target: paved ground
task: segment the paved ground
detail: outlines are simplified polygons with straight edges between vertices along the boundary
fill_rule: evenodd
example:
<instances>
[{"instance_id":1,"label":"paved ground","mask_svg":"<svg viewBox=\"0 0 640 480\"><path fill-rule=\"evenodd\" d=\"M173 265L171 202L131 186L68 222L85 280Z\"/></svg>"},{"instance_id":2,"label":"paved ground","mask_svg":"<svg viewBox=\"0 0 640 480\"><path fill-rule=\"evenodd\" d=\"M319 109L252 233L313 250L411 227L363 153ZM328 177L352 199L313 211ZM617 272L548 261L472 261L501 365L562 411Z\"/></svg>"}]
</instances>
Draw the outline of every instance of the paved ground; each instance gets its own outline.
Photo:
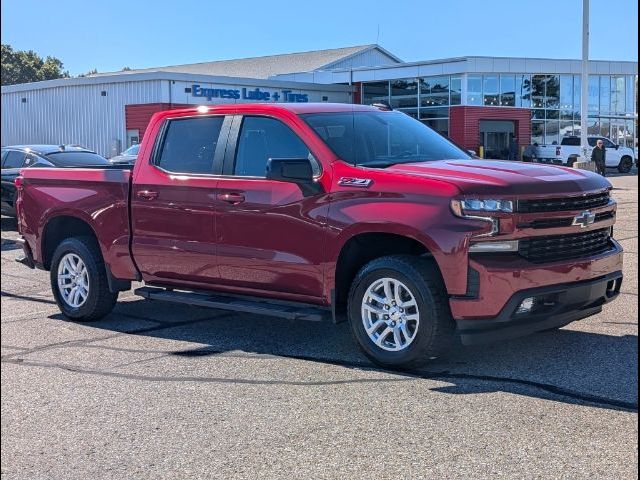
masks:
<instances>
[{"instance_id":1,"label":"paved ground","mask_svg":"<svg viewBox=\"0 0 640 480\"><path fill-rule=\"evenodd\" d=\"M82 325L63 319L52 301L46 272L28 270L12 261L19 254L13 243L15 223L2 217L2 478L225 478L463 478L491 476L529 478L637 478L638 176L613 177L620 211L616 235L626 249L626 283L621 298L601 314L557 331L489 347L462 348L420 372L404 375L373 368L358 352L344 325L301 323L149 302L127 295L105 321Z\"/></svg>"}]
</instances>

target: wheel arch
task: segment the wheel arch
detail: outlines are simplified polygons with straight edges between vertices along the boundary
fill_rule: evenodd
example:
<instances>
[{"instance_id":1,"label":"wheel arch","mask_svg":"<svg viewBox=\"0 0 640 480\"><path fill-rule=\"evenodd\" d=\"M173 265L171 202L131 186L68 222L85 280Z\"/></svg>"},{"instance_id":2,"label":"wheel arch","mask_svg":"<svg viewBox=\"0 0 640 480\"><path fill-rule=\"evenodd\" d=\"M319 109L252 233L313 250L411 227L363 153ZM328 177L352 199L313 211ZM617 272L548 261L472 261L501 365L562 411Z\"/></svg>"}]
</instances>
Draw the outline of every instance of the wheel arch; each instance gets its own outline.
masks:
<instances>
[{"instance_id":1,"label":"wheel arch","mask_svg":"<svg viewBox=\"0 0 640 480\"><path fill-rule=\"evenodd\" d=\"M331 299L332 307L334 311L334 318L338 318L345 311L348 294L351 283L360 269L372 260L383 256L404 254L432 258L439 270L437 255L438 249L436 243L428 236L408 227L398 226L391 228L385 228L381 225L344 231L336 243L336 248L332 253L326 277L327 292Z\"/></svg>"}]
</instances>

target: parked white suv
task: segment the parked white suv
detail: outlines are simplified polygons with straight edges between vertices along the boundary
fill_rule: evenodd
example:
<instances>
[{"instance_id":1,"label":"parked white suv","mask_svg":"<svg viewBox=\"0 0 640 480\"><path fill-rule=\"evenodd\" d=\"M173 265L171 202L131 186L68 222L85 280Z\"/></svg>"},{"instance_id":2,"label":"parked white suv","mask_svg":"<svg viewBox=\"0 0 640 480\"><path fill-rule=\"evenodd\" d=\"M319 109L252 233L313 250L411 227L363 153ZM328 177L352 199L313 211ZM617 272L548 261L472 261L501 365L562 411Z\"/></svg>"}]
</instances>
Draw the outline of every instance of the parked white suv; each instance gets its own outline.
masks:
<instances>
[{"instance_id":1,"label":"parked white suv","mask_svg":"<svg viewBox=\"0 0 640 480\"><path fill-rule=\"evenodd\" d=\"M555 144L549 145L534 145L532 149L534 159L539 162L557 164L572 166L581 154L580 143L580 137L574 136L567 136L562 139L560 145ZM607 168L616 168L622 173L628 173L632 168L636 159L635 154L633 149L615 144L607 138L598 136L589 136L588 141L589 148L588 155L589 157L598 140L603 140L606 151L606 164Z\"/></svg>"}]
</instances>

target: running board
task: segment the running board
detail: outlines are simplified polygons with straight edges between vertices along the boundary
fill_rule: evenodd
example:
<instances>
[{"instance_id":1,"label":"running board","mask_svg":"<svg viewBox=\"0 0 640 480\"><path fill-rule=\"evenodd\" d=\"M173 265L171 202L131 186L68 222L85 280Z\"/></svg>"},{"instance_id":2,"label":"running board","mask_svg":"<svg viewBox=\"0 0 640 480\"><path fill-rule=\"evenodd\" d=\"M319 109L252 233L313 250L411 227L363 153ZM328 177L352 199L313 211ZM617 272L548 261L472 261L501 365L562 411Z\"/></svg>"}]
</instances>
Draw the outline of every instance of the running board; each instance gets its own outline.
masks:
<instances>
[{"instance_id":1,"label":"running board","mask_svg":"<svg viewBox=\"0 0 640 480\"><path fill-rule=\"evenodd\" d=\"M260 315L271 316L295 320L322 321L331 319L331 311L307 304L264 299L257 297L250 297L234 296L217 293L201 292L179 291L155 287L142 287L135 290L134 294L148 299L165 301L190 305L206 307Z\"/></svg>"}]
</instances>

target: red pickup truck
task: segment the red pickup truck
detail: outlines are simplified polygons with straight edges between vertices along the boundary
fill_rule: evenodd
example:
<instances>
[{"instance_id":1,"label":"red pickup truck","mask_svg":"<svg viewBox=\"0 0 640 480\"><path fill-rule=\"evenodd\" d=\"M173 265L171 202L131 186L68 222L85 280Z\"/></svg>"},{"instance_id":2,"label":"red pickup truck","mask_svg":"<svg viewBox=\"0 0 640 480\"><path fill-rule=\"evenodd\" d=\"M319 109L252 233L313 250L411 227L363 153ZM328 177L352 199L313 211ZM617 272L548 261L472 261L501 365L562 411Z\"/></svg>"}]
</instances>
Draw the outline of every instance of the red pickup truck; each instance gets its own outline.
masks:
<instances>
[{"instance_id":1,"label":"red pickup truck","mask_svg":"<svg viewBox=\"0 0 640 480\"><path fill-rule=\"evenodd\" d=\"M158 113L152 118L132 171L123 168L25 169L17 180L17 212L26 265L49 270L53 293L62 312L71 319L89 321L110 313L120 291L131 288L132 280L146 283L135 292L147 298L297 319L347 319L362 350L376 363L393 367L415 366L444 352L457 335L464 344L483 343L555 328L600 312L604 304L618 296L622 281L622 248L612 237L616 208L607 180L590 172L561 167L475 159L440 135L405 114L382 107L322 104L250 104L192 108Z\"/></svg>"}]
</instances>

